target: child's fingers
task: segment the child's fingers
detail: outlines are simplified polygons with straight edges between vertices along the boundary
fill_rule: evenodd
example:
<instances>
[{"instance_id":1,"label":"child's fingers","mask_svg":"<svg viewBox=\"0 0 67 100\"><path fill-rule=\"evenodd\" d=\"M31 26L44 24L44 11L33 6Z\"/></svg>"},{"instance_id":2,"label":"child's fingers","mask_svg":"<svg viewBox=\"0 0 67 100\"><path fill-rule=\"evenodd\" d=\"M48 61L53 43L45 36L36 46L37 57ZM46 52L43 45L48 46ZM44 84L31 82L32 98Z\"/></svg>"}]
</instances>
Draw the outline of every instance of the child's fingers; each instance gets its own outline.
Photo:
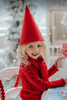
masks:
<instances>
[{"instance_id":1,"label":"child's fingers","mask_svg":"<svg viewBox=\"0 0 67 100\"><path fill-rule=\"evenodd\" d=\"M57 67L57 64L58 60L55 60L55 67Z\"/></svg>"},{"instance_id":2,"label":"child's fingers","mask_svg":"<svg viewBox=\"0 0 67 100\"><path fill-rule=\"evenodd\" d=\"M66 58L64 57L60 57L62 58L57 58L59 59L55 60L55 67L59 68L58 67L57 64L59 60Z\"/></svg>"},{"instance_id":3,"label":"child's fingers","mask_svg":"<svg viewBox=\"0 0 67 100\"><path fill-rule=\"evenodd\" d=\"M60 57L62 58L58 58L57 60L65 59L65 57Z\"/></svg>"}]
</instances>

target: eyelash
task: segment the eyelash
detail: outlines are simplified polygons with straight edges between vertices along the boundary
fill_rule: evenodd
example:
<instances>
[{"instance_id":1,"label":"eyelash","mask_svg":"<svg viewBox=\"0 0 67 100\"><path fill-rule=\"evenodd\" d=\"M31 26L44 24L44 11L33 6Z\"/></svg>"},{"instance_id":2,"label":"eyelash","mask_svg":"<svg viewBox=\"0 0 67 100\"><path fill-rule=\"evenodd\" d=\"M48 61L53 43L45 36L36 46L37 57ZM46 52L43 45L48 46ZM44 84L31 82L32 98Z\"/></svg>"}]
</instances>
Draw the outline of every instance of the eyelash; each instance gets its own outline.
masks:
<instances>
[{"instance_id":1,"label":"eyelash","mask_svg":"<svg viewBox=\"0 0 67 100\"><path fill-rule=\"evenodd\" d=\"M39 47L41 47L41 45L36 46Z\"/></svg>"},{"instance_id":2,"label":"eyelash","mask_svg":"<svg viewBox=\"0 0 67 100\"><path fill-rule=\"evenodd\" d=\"M34 47L32 46L32 45L28 47L30 48Z\"/></svg>"},{"instance_id":3,"label":"eyelash","mask_svg":"<svg viewBox=\"0 0 67 100\"><path fill-rule=\"evenodd\" d=\"M32 45L28 47L30 48L34 47L32 46ZM41 47L41 45L36 46L39 47Z\"/></svg>"}]
</instances>

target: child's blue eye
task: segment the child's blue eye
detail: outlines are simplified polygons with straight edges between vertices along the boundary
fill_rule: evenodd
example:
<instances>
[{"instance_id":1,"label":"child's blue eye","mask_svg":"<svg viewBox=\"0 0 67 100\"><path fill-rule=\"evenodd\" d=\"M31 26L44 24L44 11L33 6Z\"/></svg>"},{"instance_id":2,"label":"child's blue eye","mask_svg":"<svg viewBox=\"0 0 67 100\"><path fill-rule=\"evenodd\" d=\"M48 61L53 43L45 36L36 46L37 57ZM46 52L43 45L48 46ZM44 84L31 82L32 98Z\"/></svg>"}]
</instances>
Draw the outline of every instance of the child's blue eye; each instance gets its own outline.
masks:
<instances>
[{"instance_id":1,"label":"child's blue eye","mask_svg":"<svg viewBox=\"0 0 67 100\"><path fill-rule=\"evenodd\" d=\"M30 48L34 47L32 46L32 45L28 47Z\"/></svg>"},{"instance_id":2,"label":"child's blue eye","mask_svg":"<svg viewBox=\"0 0 67 100\"><path fill-rule=\"evenodd\" d=\"M36 46L39 47L41 47L41 45Z\"/></svg>"}]
</instances>

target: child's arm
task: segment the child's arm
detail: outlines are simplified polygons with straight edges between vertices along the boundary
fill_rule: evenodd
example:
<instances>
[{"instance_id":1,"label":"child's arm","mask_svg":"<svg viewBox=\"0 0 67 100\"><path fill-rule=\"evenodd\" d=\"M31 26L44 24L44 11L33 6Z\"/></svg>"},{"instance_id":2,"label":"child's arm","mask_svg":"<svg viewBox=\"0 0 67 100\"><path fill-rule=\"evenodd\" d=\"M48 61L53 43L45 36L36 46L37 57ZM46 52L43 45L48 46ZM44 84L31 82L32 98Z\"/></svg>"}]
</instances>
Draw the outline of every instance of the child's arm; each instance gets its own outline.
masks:
<instances>
[{"instance_id":1,"label":"child's arm","mask_svg":"<svg viewBox=\"0 0 67 100\"><path fill-rule=\"evenodd\" d=\"M63 59L64 57L60 58L59 57L56 61L55 59L55 64L53 64L53 65L48 71L48 76L50 77L51 76L58 71L59 71L58 66L57 64L59 60Z\"/></svg>"},{"instance_id":2,"label":"child's arm","mask_svg":"<svg viewBox=\"0 0 67 100\"><path fill-rule=\"evenodd\" d=\"M60 70L55 66L55 64L53 64L53 66L48 69L48 77L50 77L58 71Z\"/></svg>"},{"instance_id":3,"label":"child's arm","mask_svg":"<svg viewBox=\"0 0 67 100\"><path fill-rule=\"evenodd\" d=\"M47 90L49 88L53 88L59 86L65 85L65 81L62 79L61 79L54 81L50 82L46 82L44 81L38 76L37 75L34 71L32 67L33 66L30 66L29 64L28 69L25 69L23 68L19 70L19 74L21 78L22 81L23 77L22 79L24 73L25 76L31 84L32 84L42 91ZM22 65L21 66L22 68ZM24 80L23 79L23 81L24 81Z\"/></svg>"}]
</instances>

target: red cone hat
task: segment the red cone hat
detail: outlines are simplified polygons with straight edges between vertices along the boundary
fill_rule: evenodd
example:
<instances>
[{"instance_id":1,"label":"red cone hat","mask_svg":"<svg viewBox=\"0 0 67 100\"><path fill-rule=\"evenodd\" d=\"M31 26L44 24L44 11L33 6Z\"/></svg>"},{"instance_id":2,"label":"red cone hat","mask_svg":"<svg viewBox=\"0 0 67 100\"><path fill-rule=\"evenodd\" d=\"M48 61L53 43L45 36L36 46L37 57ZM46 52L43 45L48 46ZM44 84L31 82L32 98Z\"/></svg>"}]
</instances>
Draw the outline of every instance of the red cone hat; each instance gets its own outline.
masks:
<instances>
[{"instance_id":1,"label":"red cone hat","mask_svg":"<svg viewBox=\"0 0 67 100\"><path fill-rule=\"evenodd\" d=\"M22 29L20 41L19 45L27 44L27 43L39 41L44 41L44 40L43 36L42 36L40 31L31 13L27 5L26 7L24 17Z\"/></svg>"}]
</instances>

